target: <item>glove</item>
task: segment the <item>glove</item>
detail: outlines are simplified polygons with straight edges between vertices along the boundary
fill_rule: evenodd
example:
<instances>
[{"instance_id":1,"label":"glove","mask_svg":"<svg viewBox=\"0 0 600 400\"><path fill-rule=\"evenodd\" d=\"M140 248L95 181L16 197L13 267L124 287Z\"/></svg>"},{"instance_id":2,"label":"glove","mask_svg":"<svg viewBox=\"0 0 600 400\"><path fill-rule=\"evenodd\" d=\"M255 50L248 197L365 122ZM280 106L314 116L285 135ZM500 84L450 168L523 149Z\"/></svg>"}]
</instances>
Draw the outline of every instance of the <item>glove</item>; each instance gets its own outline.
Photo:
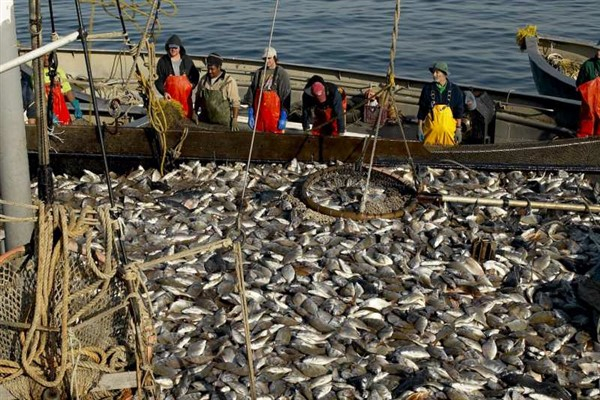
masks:
<instances>
[{"instance_id":1,"label":"glove","mask_svg":"<svg viewBox=\"0 0 600 400\"><path fill-rule=\"evenodd\" d=\"M419 127L418 130L418 140L422 142L426 139L425 138L423 131L421 127Z\"/></svg>"},{"instance_id":2,"label":"glove","mask_svg":"<svg viewBox=\"0 0 600 400\"><path fill-rule=\"evenodd\" d=\"M458 126L455 131L455 142L458 144L462 142L462 130L460 126Z\"/></svg>"},{"instance_id":3,"label":"glove","mask_svg":"<svg viewBox=\"0 0 600 400\"><path fill-rule=\"evenodd\" d=\"M278 123L278 130L284 130L286 126L287 118L287 112L283 109L282 108L280 115L280 117Z\"/></svg>"},{"instance_id":4,"label":"glove","mask_svg":"<svg viewBox=\"0 0 600 400\"><path fill-rule=\"evenodd\" d=\"M235 132L239 131L239 128L237 119L233 118L232 117L231 124L231 131Z\"/></svg>"},{"instance_id":5,"label":"glove","mask_svg":"<svg viewBox=\"0 0 600 400\"><path fill-rule=\"evenodd\" d=\"M248 109L248 126L251 128L249 129L254 129L255 125L254 109L251 107L249 108Z\"/></svg>"},{"instance_id":6,"label":"glove","mask_svg":"<svg viewBox=\"0 0 600 400\"><path fill-rule=\"evenodd\" d=\"M71 101L71 103L74 108L74 115L76 119L81 119L83 116L82 111L80 107L80 104L78 99L75 99Z\"/></svg>"}]
</instances>

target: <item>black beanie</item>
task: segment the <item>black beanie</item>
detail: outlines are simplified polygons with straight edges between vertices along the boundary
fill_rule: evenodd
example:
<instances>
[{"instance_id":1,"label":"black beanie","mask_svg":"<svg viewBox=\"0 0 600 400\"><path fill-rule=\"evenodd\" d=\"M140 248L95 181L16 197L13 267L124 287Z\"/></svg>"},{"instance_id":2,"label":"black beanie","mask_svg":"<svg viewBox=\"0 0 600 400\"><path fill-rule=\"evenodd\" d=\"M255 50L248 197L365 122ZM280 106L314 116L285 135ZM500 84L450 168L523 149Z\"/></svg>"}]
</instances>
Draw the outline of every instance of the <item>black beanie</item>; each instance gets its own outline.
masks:
<instances>
[{"instance_id":1,"label":"black beanie","mask_svg":"<svg viewBox=\"0 0 600 400\"><path fill-rule=\"evenodd\" d=\"M212 53L207 56L207 65L210 66L212 65L215 66L221 67L223 62L223 60L219 54L216 53Z\"/></svg>"}]
</instances>

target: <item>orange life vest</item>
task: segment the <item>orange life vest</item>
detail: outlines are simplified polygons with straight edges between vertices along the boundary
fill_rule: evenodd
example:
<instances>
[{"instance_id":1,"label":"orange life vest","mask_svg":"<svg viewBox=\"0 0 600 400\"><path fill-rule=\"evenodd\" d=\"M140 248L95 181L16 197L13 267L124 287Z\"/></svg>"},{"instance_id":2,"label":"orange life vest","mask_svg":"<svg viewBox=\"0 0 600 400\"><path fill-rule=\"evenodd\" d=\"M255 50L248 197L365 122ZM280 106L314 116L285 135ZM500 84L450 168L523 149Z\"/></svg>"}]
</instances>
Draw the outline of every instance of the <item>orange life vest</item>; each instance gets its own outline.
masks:
<instances>
[{"instance_id":1,"label":"orange life vest","mask_svg":"<svg viewBox=\"0 0 600 400\"><path fill-rule=\"evenodd\" d=\"M164 86L165 92L169 94L173 99L179 102L183 106L184 114L187 118L192 118L193 106L191 97L193 86L186 75L170 75L166 78Z\"/></svg>"},{"instance_id":2,"label":"orange life vest","mask_svg":"<svg viewBox=\"0 0 600 400\"><path fill-rule=\"evenodd\" d=\"M261 91L257 90L255 94L254 103L254 109L258 114L255 123L255 128L257 131L270 132L281 134L285 131L277 129L281 111L281 101L276 91L270 90L266 90L262 92L262 97L260 103L260 108L258 102L260 97Z\"/></svg>"},{"instance_id":3,"label":"orange life vest","mask_svg":"<svg viewBox=\"0 0 600 400\"><path fill-rule=\"evenodd\" d=\"M68 125L71 123L71 119L70 115L60 84L55 84L52 89L52 112L58 121L62 125ZM50 85L46 83L45 88L46 96L48 96L50 91Z\"/></svg>"},{"instance_id":4,"label":"orange life vest","mask_svg":"<svg viewBox=\"0 0 600 400\"><path fill-rule=\"evenodd\" d=\"M596 78L580 85L577 89L581 94L582 98L580 113L580 120L579 129L577 133L577 137L600 136L600 77L596 77Z\"/></svg>"}]
</instances>

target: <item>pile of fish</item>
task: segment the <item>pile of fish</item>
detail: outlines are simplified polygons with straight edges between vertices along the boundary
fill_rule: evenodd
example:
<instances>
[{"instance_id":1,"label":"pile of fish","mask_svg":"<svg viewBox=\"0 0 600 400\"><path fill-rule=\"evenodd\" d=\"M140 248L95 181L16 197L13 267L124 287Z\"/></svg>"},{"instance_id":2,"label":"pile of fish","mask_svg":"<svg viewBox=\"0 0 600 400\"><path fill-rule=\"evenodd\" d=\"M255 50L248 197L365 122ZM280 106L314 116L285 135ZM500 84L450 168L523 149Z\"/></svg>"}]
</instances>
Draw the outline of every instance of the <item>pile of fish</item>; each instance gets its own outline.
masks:
<instances>
[{"instance_id":1,"label":"pile of fish","mask_svg":"<svg viewBox=\"0 0 600 400\"><path fill-rule=\"evenodd\" d=\"M139 169L111 179L124 225L124 240L129 260L147 261L229 237L241 241L257 396L261 399L513 399L600 399L600 344L597 337L597 314L600 308L600 292L588 290L584 300L579 290L583 282L594 281L600 259L600 216L584 213L453 204L417 204L396 220L375 219L362 222L337 218L317 218L297 201L297 187L312 173L328 166L293 162L287 165L251 166L246 180L245 165L188 163L163 176L154 170ZM251 396L241 298L236 275L236 257L230 249L222 249L146 269L148 291L153 303L158 342L155 348L155 375L166 400L247 399ZM485 172L418 168L416 172L424 191L452 195L600 204L600 188L579 173ZM79 179L57 175L56 200L77 207L108 203L107 183L89 171ZM491 260L476 260L471 254L471 244L481 238L496 243L496 254ZM411 182L410 168L402 165L386 171Z\"/></svg>"}]
</instances>

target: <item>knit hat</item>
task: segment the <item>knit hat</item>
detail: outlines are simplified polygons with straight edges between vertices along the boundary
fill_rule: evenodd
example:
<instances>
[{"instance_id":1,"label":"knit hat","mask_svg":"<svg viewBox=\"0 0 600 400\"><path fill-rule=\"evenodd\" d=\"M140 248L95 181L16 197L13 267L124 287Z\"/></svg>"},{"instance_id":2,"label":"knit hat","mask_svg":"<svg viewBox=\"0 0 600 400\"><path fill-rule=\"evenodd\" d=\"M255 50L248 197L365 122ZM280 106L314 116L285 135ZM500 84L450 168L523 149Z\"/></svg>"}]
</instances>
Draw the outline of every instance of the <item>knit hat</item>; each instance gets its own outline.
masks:
<instances>
[{"instance_id":1,"label":"knit hat","mask_svg":"<svg viewBox=\"0 0 600 400\"><path fill-rule=\"evenodd\" d=\"M446 62L435 62L429 69L429 70L432 74L435 70L443 71L442 72L447 75L451 74L449 72L448 66Z\"/></svg>"},{"instance_id":2,"label":"knit hat","mask_svg":"<svg viewBox=\"0 0 600 400\"><path fill-rule=\"evenodd\" d=\"M320 82L316 82L312 84L311 88L311 92L314 97L320 102L318 103L324 103L326 100L325 88L323 84Z\"/></svg>"},{"instance_id":3,"label":"knit hat","mask_svg":"<svg viewBox=\"0 0 600 400\"><path fill-rule=\"evenodd\" d=\"M264 50L262 57L263 58L273 57L277 57L277 53L274 47L266 47Z\"/></svg>"},{"instance_id":4,"label":"knit hat","mask_svg":"<svg viewBox=\"0 0 600 400\"><path fill-rule=\"evenodd\" d=\"M207 57L207 58L206 62L207 66L216 66L220 68L222 66L223 60L221 56L219 54L215 53L210 53Z\"/></svg>"}]
</instances>

